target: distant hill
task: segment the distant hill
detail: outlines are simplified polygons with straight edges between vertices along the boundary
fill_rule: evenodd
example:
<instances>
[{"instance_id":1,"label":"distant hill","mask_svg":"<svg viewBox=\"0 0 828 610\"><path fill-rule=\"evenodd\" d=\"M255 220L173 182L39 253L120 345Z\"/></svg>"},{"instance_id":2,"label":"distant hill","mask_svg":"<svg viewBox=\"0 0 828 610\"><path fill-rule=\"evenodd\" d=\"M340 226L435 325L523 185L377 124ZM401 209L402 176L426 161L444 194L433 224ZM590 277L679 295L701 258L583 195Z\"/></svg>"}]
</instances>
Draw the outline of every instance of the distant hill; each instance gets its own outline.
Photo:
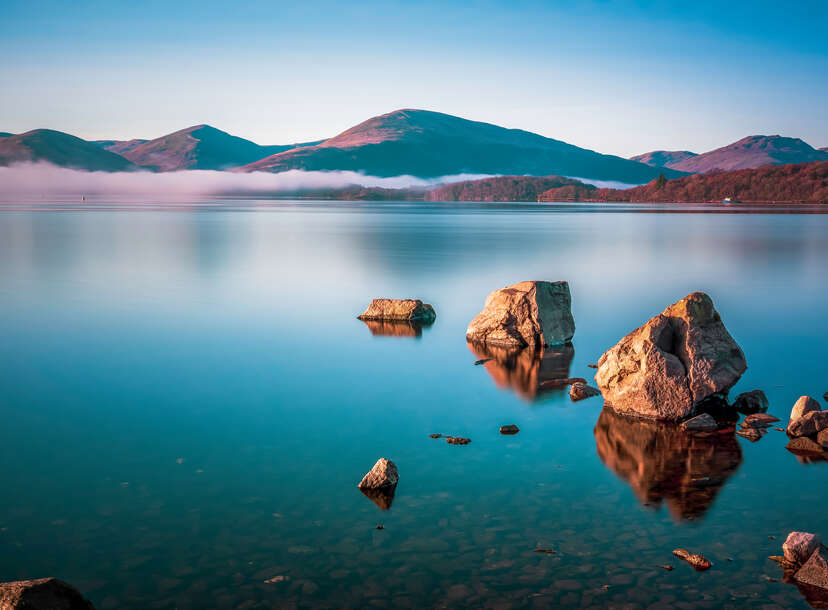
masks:
<instances>
[{"instance_id":1,"label":"distant hill","mask_svg":"<svg viewBox=\"0 0 828 610\"><path fill-rule=\"evenodd\" d=\"M426 194L426 200L433 201L469 201L492 202L536 202L540 194L551 189L567 186L587 186L577 180L556 176L539 177L521 176L501 176L490 178L453 183L430 189Z\"/></svg>"},{"instance_id":2,"label":"distant hill","mask_svg":"<svg viewBox=\"0 0 828 610\"><path fill-rule=\"evenodd\" d=\"M828 147L821 147L823 148L819 148L818 150L826 152L828 152Z\"/></svg>"},{"instance_id":3,"label":"distant hill","mask_svg":"<svg viewBox=\"0 0 828 610\"><path fill-rule=\"evenodd\" d=\"M147 142L147 140L139 139L134 139L123 141L115 140L100 140L92 141L92 143L111 152L122 155L127 152L133 149L139 145Z\"/></svg>"},{"instance_id":4,"label":"distant hill","mask_svg":"<svg viewBox=\"0 0 828 610\"><path fill-rule=\"evenodd\" d=\"M697 153L686 151L662 151L654 151L639 155L630 157L631 160L640 162L655 167L664 167L673 168L675 165L693 157L698 156Z\"/></svg>"},{"instance_id":5,"label":"distant hill","mask_svg":"<svg viewBox=\"0 0 828 610\"><path fill-rule=\"evenodd\" d=\"M699 174L663 181L655 180L645 185L624 190L610 189L598 189L582 193L579 199L585 201L653 202L675 202L686 203L718 201L728 198L743 202L767 202L790 203L799 202L828 203L828 161L798 164L768 165L759 168ZM543 201L558 201L554 192L547 192L540 195Z\"/></svg>"},{"instance_id":6,"label":"distant hill","mask_svg":"<svg viewBox=\"0 0 828 610\"><path fill-rule=\"evenodd\" d=\"M14 134L7 132L0 132L0 138L8 137L14 135Z\"/></svg>"},{"instance_id":7,"label":"distant hill","mask_svg":"<svg viewBox=\"0 0 828 610\"><path fill-rule=\"evenodd\" d=\"M731 171L729 170L755 168L770 164L777 165L828 160L828 152L815 149L800 139L784 137L778 135L770 136L755 135L749 136L727 146L701 154L672 165L673 169L694 173L704 173L716 170Z\"/></svg>"},{"instance_id":8,"label":"distant hill","mask_svg":"<svg viewBox=\"0 0 828 610\"><path fill-rule=\"evenodd\" d=\"M172 171L190 169L226 170L250 163L268 156L306 144L263 146L242 138L236 137L207 125L197 125L151 140L140 143L134 146L128 146L124 143L114 143L113 145L123 144L124 149L119 153L137 165L160 171Z\"/></svg>"},{"instance_id":9,"label":"distant hill","mask_svg":"<svg viewBox=\"0 0 828 610\"><path fill-rule=\"evenodd\" d=\"M21 134L0 138L0 167L22 162L46 162L63 167L92 171L124 171L138 169L137 167L121 156L101 148L90 142L62 132L46 129L38 129Z\"/></svg>"},{"instance_id":10,"label":"distant hill","mask_svg":"<svg viewBox=\"0 0 828 610\"><path fill-rule=\"evenodd\" d=\"M434 177L467 173L546 176L554 174L600 180L611 180L629 183L640 183L658 176L658 170L644 164L614 156L601 154L523 130L506 128L431 111L406 109L393 112L370 119L320 144L279 153L245 166L240 171L282 172L293 169L330 171L335 170L349 170L376 176L412 175L419 177ZM668 169L671 178L682 174Z\"/></svg>"}]
</instances>

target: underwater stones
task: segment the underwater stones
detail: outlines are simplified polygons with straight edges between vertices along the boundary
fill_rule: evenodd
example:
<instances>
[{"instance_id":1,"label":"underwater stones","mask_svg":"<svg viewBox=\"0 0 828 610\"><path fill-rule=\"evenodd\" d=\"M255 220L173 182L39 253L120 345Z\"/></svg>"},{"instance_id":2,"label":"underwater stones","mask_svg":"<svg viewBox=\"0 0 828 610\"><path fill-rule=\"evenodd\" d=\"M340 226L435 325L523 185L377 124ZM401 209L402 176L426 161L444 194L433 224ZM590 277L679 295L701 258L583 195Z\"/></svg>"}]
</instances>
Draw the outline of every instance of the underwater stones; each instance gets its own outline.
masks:
<instances>
[{"instance_id":1,"label":"underwater stones","mask_svg":"<svg viewBox=\"0 0 828 610\"><path fill-rule=\"evenodd\" d=\"M742 393L737 396L732 405L739 413L749 415L749 414L764 413L768 407L768 401L765 393L761 390L754 390Z\"/></svg>"},{"instance_id":2,"label":"underwater stones","mask_svg":"<svg viewBox=\"0 0 828 610\"><path fill-rule=\"evenodd\" d=\"M608 405L618 411L653 419L678 421L694 414L699 403L709 398L726 393L738 380L747 367L744 355L725 327L709 296L700 292L695 292L670 306L625 337L600 357L596 381Z\"/></svg>"},{"instance_id":3,"label":"underwater stones","mask_svg":"<svg viewBox=\"0 0 828 610\"><path fill-rule=\"evenodd\" d=\"M469 324L465 335L468 341L490 345L540 348L545 346L562 345L570 341L574 334L575 326L571 311L571 297L568 283L564 281L553 282L543 281L524 281L492 292L488 295L483 309Z\"/></svg>"},{"instance_id":4,"label":"underwater stones","mask_svg":"<svg viewBox=\"0 0 828 610\"><path fill-rule=\"evenodd\" d=\"M800 565L805 563L814 551L821 546L821 540L813 533L793 531L789 533L783 545L783 554L786 560Z\"/></svg>"},{"instance_id":5,"label":"underwater stones","mask_svg":"<svg viewBox=\"0 0 828 610\"><path fill-rule=\"evenodd\" d=\"M417 321L424 324L432 323L436 318L436 314L432 305L423 303L420 299L397 299L375 298L364 312L357 318L364 321L370 320L395 321Z\"/></svg>"},{"instance_id":6,"label":"underwater stones","mask_svg":"<svg viewBox=\"0 0 828 610\"><path fill-rule=\"evenodd\" d=\"M507 425L501 426L499 430L500 434L505 435L513 435L518 433L519 429L517 425L509 424L511 425Z\"/></svg>"},{"instance_id":7,"label":"underwater stones","mask_svg":"<svg viewBox=\"0 0 828 610\"><path fill-rule=\"evenodd\" d=\"M380 458L373 467L363 478L357 486L361 489L376 489L392 487L396 486L398 482L398 471L396 466L392 461L385 458Z\"/></svg>"},{"instance_id":8,"label":"underwater stones","mask_svg":"<svg viewBox=\"0 0 828 610\"><path fill-rule=\"evenodd\" d=\"M717 429L717 424L714 418L709 413L704 413L686 421L681 424L682 428L688 431L712 431Z\"/></svg>"},{"instance_id":9,"label":"underwater stones","mask_svg":"<svg viewBox=\"0 0 828 610\"><path fill-rule=\"evenodd\" d=\"M597 389L585 383L579 381L574 383L570 386L569 393L570 399L575 402L600 395L600 391Z\"/></svg>"},{"instance_id":10,"label":"underwater stones","mask_svg":"<svg viewBox=\"0 0 828 610\"><path fill-rule=\"evenodd\" d=\"M700 554L692 554L684 548L679 548L674 550L673 549L673 554L677 557L687 562L694 567L697 571L705 571L711 567L710 561Z\"/></svg>"},{"instance_id":11,"label":"underwater stones","mask_svg":"<svg viewBox=\"0 0 828 610\"><path fill-rule=\"evenodd\" d=\"M87 600L72 586L55 578L44 578L36 580L29 580L0 583L0 610L94 610L93 605Z\"/></svg>"}]
</instances>

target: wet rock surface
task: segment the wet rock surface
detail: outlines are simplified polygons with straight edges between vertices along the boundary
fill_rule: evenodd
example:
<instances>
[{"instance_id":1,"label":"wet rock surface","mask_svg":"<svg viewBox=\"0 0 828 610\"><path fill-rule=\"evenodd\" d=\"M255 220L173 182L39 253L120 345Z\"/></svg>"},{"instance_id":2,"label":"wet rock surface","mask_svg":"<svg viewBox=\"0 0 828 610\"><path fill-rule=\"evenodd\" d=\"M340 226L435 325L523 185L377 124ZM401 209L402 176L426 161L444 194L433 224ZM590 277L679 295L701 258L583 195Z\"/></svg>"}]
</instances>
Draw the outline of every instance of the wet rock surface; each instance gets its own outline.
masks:
<instances>
[{"instance_id":1,"label":"wet rock surface","mask_svg":"<svg viewBox=\"0 0 828 610\"><path fill-rule=\"evenodd\" d=\"M500 434L505 435L513 435L518 433L519 429L517 425L509 424L511 425L507 425L501 426L499 430Z\"/></svg>"},{"instance_id":2,"label":"wet rock surface","mask_svg":"<svg viewBox=\"0 0 828 610\"><path fill-rule=\"evenodd\" d=\"M93 604L85 599L78 590L66 583L55 578L43 578L45 579L19 581L0 583L0 610L93 610Z\"/></svg>"},{"instance_id":3,"label":"wet rock surface","mask_svg":"<svg viewBox=\"0 0 828 610\"><path fill-rule=\"evenodd\" d=\"M574 383L570 386L569 393L570 399L574 402L579 401L600 395L600 391L596 388L592 387L585 383L579 381Z\"/></svg>"},{"instance_id":4,"label":"wet rock surface","mask_svg":"<svg viewBox=\"0 0 828 610\"><path fill-rule=\"evenodd\" d=\"M446 436L446 443L453 445L466 445L470 443L471 439L463 437Z\"/></svg>"},{"instance_id":5,"label":"wet rock surface","mask_svg":"<svg viewBox=\"0 0 828 610\"><path fill-rule=\"evenodd\" d=\"M492 292L488 295L483 310L470 323L466 332L466 340L477 343L510 347L532 347L537 348L566 344L574 336L575 326L571 311L571 297L568 283L564 281L553 282L543 281L524 281Z\"/></svg>"},{"instance_id":6,"label":"wet rock surface","mask_svg":"<svg viewBox=\"0 0 828 610\"><path fill-rule=\"evenodd\" d=\"M703 571L708 570L711 566L710 561L700 554L693 554L683 548L678 548L673 551L674 555L690 564L692 567L698 571Z\"/></svg>"},{"instance_id":7,"label":"wet rock surface","mask_svg":"<svg viewBox=\"0 0 828 610\"><path fill-rule=\"evenodd\" d=\"M422 323L432 323L436 318L436 314L432 305L423 303L420 299L399 299L375 298L363 313L357 317L361 320L408 321L418 321Z\"/></svg>"},{"instance_id":8,"label":"wet rock surface","mask_svg":"<svg viewBox=\"0 0 828 610\"><path fill-rule=\"evenodd\" d=\"M773 423L780 421L780 419L765 413L755 413L757 414L747 415L740 425L743 428L752 428L759 429L768 428Z\"/></svg>"},{"instance_id":9,"label":"wet rock surface","mask_svg":"<svg viewBox=\"0 0 828 610\"><path fill-rule=\"evenodd\" d=\"M792 408L789 421L789 424L801 418L808 413L814 411L821 411L822 409L818 401L809 396L802 395L795 403Z\"/></svg>"},{"instance_id":10,"label":"wet rock surface","mask_svg":"<svg viewBox=\"0 0 828 610\"><path fill-rule=\"evenodd\" d=\"M789 533L783 545L783 554L785 559L792 563L801 565L807 561L816 549L820 547L822 543L818 536L812 533L795 531Z\"/></svg>"},{"instance_id":11,"label":"wet rock surface","mask_svg":"<svg viewBox=\"0 0 828 610\"><path fill-rule=\"evenodd\" d=\"M712 431L717 429L718 425L715 419L709 413L703 413L682 423L681 426L684 430L691 431Z\"/></svg>"},{"instance_id":12,"label":"wet rock surface","mask_svg":"<svg viewBox=\"0 0 828 610\"><path fill-rule=\"evenodd\" d=\"M696 292L675 303L628 335L601 356L596 381L608 405L618 411L653 419L677 421L692 416L700 403L711 396L726 393L738 380L747 367L744 354L728 332L708 295Z\"/></svg>"},{"instance_id":13,"label":"wet rock surface","mask_svg":"<svg viewBox=\"0 0 828 610\"><path fill-rule=\"evenodd\" d=\"M397 468L393 461L381 457L363 478L357 486L361 489L376 489L392 487L397 485L399 477Z\"/></svg>"},{"instance_id":14,"label":"wet rock surface","mask_svg":"<svg viewBox=\"0 0 828 610\"><path fill-rule=\"evenodd\" d=\"M739 394L733 402L733 406L739 413L748 415L750 414L763 413L767 411L769 403L765 393L759 389Z\"/></svg>"},{"instance_id":15,"label":"wet rock surface","mask_svg":"<svg viewBox=\"0 0 828 610\"><path fill-rule=\"evenodd\" d=\"M786 449L798 455L808 455L820 457L824 455L825 452L821 444L808 437L797 437L791 439L786 446Z\"/></svg>"}]
</instances>

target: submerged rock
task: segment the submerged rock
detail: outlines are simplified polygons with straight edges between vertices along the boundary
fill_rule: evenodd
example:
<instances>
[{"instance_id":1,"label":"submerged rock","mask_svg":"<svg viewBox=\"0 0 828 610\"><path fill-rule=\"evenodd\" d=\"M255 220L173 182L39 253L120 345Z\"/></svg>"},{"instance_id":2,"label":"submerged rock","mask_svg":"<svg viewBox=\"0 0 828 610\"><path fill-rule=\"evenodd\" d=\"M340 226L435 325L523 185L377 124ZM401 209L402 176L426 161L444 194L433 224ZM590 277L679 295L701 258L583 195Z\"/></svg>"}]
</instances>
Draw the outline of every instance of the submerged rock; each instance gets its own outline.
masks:
<instances>
[{"instance_id":1,"label":"submerged rock","mask_svg":"<svg viewBox=\"0 0 828 610\"><path fill-rule=\"evenodd\" d=\"M501 426L499 430L500 434L505 435L513 435L518 433L519 429L517 425L507 425Z\"/></svg>"},{"instance_id":2,"label":"submerged rock","mask_svg":"<svg viewBox=\"0 0 828 610\"><path fill-rule=\"evenodd\" d=\"M366 474L358 485L359 489L376 489L392 487L396 486L398 482L398 471L396 466L392 461L385 458L380 458L375 464L371 470Z\"/></svg>"},{"instance_id":3,"label":"submerged rock","mask_svg":"<svg viewBox=\"0 0 828 610\"><path fill-rule=\"evenodd\" d=\"M44 578L36 580L29 580L0 583L0 610L94 610L92 603L87 600L72 586L55 578Z\"/></svg>"},{"instance_id":4,"label":"submerged rock","mask_svg":"<svg viewBox=\"0 0 828 610\"><path fill-rule=\"evenodd\" d=\"M767 411L769 403L765 394L762 390L757 389L739 394L734 401L733 406L739 413L746 414L750 414L763 413Z\"/></svg>"},{"instance_id":5,"label":"submerged rock","mask_svg":"<svg viewBox=\"0 0 828 610\"><path fill-rule=\"evenodd\" d=\"M801 396L795 403L792 409L790 416L789 424L803 417L809 412L822 410L821 406L816 400L809 396Z\"/></svg>"},{"instance_id":6,"label":"submerged rock","mask_svg":"<svg viewBox=\"0 0 828 610\"><path fill-rule=\"evenodd\" d=\"M749 428L738 430L735 434L748 440L751 442L757 442L767 433L767 429Z\"/></svg>"},{"instance_id":7,"label":"submerged rock","mask_svg":"<svg viewBox=\"0 0 828 610\"><path fill-rule=\"evenodd\" d=\"M804 564L816 549L821 546L821 541L818 536L812 533L795 531L789 533L783 545L783 552L785 559L796 564Z\"/></svg>"},{"instance_id":8,"label":"submerged rock","mask_svg":"<svg viewBox=\"0 0 828 610\"><path fill-rule=\"evenodd\" d=\"M570 386L569 395L571 400L575 402L600 395L600 391L597 389L585 383L579 381L574 383Z\"/></svg>"},{"instance_id":9,"label":"submerged rock","mask_svg":"<svg viewBox=\"0 0 828 610\"><path fill-rule=\"evenodd\" d=\"M459 437L447 436L446 440L448 444L457 445L466 445L470 443L471 439L463 437Z\"/></svg>"},{"instance_id":10,"label":"submerged rock","mask_svg":"<svg viewBox=\"0 0 828 610\"><path fill-rule=\"evenodd\" d=\"M436 318L436 314L432 305L423 303L420 299L398 299L376 298L371 303L367 310L357 317L362 320L409 321L418 321L424 323L432 323Z\"/></svg>"},{"instance_id":11,"label":"submerged rock","mask_svg":"<svg viewBox=\"0 0 828 610\"><path fill-rule=\"evenodd\" d=\"M540 348L546 346L563 345L572 339L575 329L574 320L571 313L571 297L568 283L564 281L553 282L543 281L525 281L494 291L488 295L484 308L469 324L466 334L467 340L478 343L515 347L528 347Z\"/></svg>"},{"instance_id":12,"label":"submerged rock","mask_svg":"<svg viewBox=\"0 0 828 610\"><path fill-rule=\"evenodd\" d=\"M712 431L718 428L716 421L709 413L704 413L686 421L681 424L682 428L689 431Z\"/></svg>"},{"instance_id":13,"label":"submerged rock","mask_svg":"<svg viewBox=\"0 0 828 610\"><path fill-rule=\"evenodd\" d=\"M677 557L689 563L698 571L705 571L711 567L711 563L703 556L699 554L692 554L684 548L678 548L673 551L673 554Z\"/></svg>"},{"instance_id":14,"label":"submerged rock","mask_svg":"<svg viewBox=\"0 0 828 610\"><path fill-rule=\"evenodd\" d=\"M726 393L738 380L747 367L744 354L726 329L709 296L697 291L675 303L628 335L601 356L596 381L608 405L616 410L648 418L677 421L693 415L699 403L712 396Z\"/></svg>"},{"instance_id":15,"label":"submerged rock","mask_svg":"<svg viewBox=\"0 0 828 610\"><path fill-rule=\"evenodd\" d=\"M823 589L828 589L828 550L821 546L815 550L796 573L794 577L797 582Z\"/></svg>"},{"instance_id":16,"label":"submerged rock","mask_svg":"<svg viewBox=\"0 0 828 610\"><path fill-rule=\"evenodd\" d=\"M787 432L791 437L814 436L823 430L828 428L828 411L810 411L805 414L788 425Z\"/></svg>"},{"instance_id":17,"label":"submerged rock","mask_svg":"<svg viewBox=\"0 0 828 610\"><path fill-rule=\"evenodd\" d=\"M746 417L740 425L743 428L748 428L763 429L769 427L771 423L780 421L780 419L765 413L755 413Z\"/></svg>"}]
</instances>

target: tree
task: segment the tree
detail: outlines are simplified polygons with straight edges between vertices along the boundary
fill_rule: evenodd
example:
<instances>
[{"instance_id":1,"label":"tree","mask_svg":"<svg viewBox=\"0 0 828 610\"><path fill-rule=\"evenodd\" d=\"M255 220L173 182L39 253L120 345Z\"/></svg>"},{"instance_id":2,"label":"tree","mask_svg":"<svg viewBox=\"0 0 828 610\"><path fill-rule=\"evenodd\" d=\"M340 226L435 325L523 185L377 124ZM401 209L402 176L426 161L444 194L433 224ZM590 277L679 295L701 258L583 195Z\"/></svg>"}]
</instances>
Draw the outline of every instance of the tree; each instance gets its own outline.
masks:
<instances>
[{"instance_id":1,"label":"tree","mask_svg":"<svg viewBox=\"0 0 828 610\"><path fill-rule=\"evenodd\" d=\"M656 180L656 189L660 190L663 189L667 182L667 180L661 172Z\"/></svg>"}]
</instances>

